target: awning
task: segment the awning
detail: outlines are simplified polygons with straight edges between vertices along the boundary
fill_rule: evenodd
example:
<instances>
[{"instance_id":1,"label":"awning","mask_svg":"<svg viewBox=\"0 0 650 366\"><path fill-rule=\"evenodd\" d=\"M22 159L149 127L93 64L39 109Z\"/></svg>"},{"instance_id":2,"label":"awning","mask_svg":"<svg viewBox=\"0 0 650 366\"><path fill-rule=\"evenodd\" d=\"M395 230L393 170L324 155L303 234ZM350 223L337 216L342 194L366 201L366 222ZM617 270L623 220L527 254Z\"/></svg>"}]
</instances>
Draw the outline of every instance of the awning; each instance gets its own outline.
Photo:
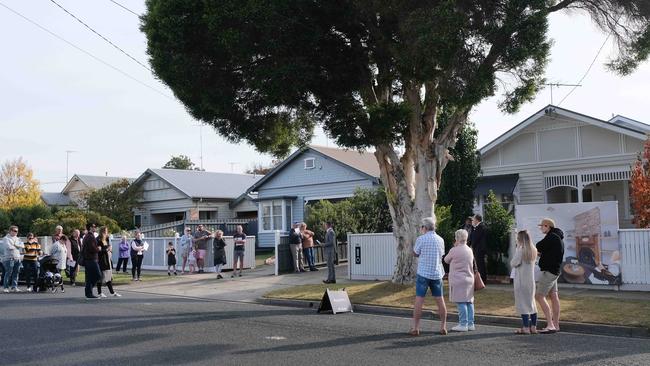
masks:
<instances>
[{"instance_id":1,"label":"awning","mask_svg":"<svg viewBox=\"0 0 650 366\"><path fill-rule=\"evenodd\" d=\"M474 196L480 196L487 195L491 189L497 196L504 194L512 194L517 184L519 178L519 174L508 174L506 175L484 176L478 178L477 186L474 192Z\"/></svg>"}]
</instances>

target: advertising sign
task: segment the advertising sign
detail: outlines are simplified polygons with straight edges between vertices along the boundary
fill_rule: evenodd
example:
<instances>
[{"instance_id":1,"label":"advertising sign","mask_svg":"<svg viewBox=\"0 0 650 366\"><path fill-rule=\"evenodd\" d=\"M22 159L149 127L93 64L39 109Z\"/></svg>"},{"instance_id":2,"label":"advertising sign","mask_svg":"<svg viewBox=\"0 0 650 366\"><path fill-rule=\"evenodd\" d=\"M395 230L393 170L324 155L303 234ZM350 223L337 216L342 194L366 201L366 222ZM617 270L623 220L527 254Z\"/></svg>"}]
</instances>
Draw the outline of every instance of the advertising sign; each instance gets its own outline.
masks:
<instances>
[{"instance_id":1,"label":"advertising sign","mask_svg":"<svg viewBox=\"0 0 650 366\"><path fill-rule=\"evenodd\" d=\"M543 218L549 218L553 219L557 227L564 232L564 261L561 266L560 282L580 284L621 284L620 263L620 256L618 234L619 225L618 216L618 202L614 201L605 202L517 205L515 210L518 230L527 229L535 244L544 237L538 225Z\"/></svg>"}]
</instances>

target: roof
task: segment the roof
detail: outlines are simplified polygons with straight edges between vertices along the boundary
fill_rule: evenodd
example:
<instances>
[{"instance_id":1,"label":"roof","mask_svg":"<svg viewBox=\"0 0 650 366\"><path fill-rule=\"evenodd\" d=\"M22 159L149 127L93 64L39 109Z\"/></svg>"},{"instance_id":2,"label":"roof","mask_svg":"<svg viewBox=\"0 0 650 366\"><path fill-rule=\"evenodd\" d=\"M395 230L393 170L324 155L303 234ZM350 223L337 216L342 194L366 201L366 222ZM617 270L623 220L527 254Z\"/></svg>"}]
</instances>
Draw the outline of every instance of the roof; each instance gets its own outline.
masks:
<instances>
[{"instance_id":1,"label":"roof","mask_svg":"<svg viewBox=\"0 0 650 366\"><path fill-rule=\"evenodd\" d=\"M305 152L310 151L336 161L343 165L355 170L369 178L379 181L380 173L379 166L373 153L356 151L356 150L334 148L311 145L297 150L273 169L261 179L253 185L248 188L247 192L252 192L256 190L273 176L279 172L287 165Z\"/></svg>"},{"instance_id":2,"label":"roof","mask_svg":"<svg viewBox=\"0 0 650 366\"><path fill-rule=\"evenodd\" d=\"M87 186L92 189L99 189L109 185L120 180L126 179L130 182L132 182L136 179L124 177L95 176L89 175L81 175L75 174L66 185L63 189L61 193L67 193L69 188L73 182L80 181L84 183Z\"/></svg>"},{"instance_id":3,"label":"roof","mask_svg":"<svg viewBox=\"0 0 650 366\"><path fill-rule=\"evenodd\" d=\"M484 176L478 177L477 185L474 191L474 195L477 196L487 195L491 189L496 195L505 194L512 194L517 184L519 178L519 174L508 174L506 175Z\"/></svg>"},{"instance_id":4,"label":"roof","mask_svg":"<svg viewBox=\"0 0 650 366\"><path fill-rule=\"evenodd\" d=\"M609 122L616 125L633 129L647 134L650 133L650 125L621 115L617 115L613 117L607 122Z\"/></svg>"},{"instance_id":5,"label":"roof","mask_svg":"<svg viewBox=\"0 0 650 366\"><path fill-rule=\"evenodd\" d=\"M561 116L574 119L578 121L637 138L644 140L646 138L645 133L637 128L632 128L619 124L617 124L602 120L553 105L548 105L512 128L483 147L479 149L481 155L484 155L502 143L508 140L519 132L544 116Z\"/></svg>"},{"instance_id":6,"label":"roof","mask_svg":"<svg viewBox=\"0 0 650 366\"><path fill-rule=\"evenodd\" d=\"M155 174L166 182L191 198L204 198L237 199L247 190L245 189L264 177L260 175L240 174L201 171L191 170L165 169L148 169L133 183L133 187L139 185L151 175Z\"/></svg>"},{"instance_id":7,"label":"roof","mask_svg":"<svg viewBox=\"0 0 650 366\"><path fill-rule=\"evenodd\" d=\"M71 201L69 196L62 193L56 192L41 192L41 198L46 205L51 206L68 206L73 205L72 201Z\"/></svg>"}]
</instances>

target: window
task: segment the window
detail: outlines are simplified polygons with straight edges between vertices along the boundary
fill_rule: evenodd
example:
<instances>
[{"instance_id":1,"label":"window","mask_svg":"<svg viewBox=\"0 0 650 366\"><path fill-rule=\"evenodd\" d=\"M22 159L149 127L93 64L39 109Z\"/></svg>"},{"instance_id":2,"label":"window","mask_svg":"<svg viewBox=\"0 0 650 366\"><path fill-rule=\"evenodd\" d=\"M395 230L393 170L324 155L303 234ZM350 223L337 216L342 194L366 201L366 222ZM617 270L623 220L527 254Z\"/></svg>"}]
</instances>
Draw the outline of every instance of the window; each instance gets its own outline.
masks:
<instances>
[{"instance_id":1,"label":"window","mask_svg":"<svg viewBox=\"0 0 650 366\"><path fill-rule=\"evenodd\" d=\"M210 211L200 211L199 214L199 219L202 220L213 220L217 218L217 212L216 210L212 210Z\"/></svg>"},{"instance_id":2,"label":"window","mask_svg":"<svg viewBox=\"0 0 650 366\"><path fill-rule=\"evenodd\" d=\"M136 228L140 228L142 225L142 216L140 215L134 215L134 225Z\"/></svg>"},{"instance_id":3,"label":"window","mask_svg":"<svg viewBox=\"0 0 650 366\"><path fill-rule=\"evenodd\" d=\"M275 200L271 201L265 201L261 202L261 207L262 229L267 231L278 230L288 231L291 225L292 220L291 201L289 200Z\"/></svg>"},{"instance_id":4,"label":"window","mask_svg":"<svg viewBox=\"0 0 650 366\"><path fill-rule=\"evenodd\" d=\"M315 167L315 158L308 158L304 159L304 169L314 169Z\"/></svg>"}]
</instances>

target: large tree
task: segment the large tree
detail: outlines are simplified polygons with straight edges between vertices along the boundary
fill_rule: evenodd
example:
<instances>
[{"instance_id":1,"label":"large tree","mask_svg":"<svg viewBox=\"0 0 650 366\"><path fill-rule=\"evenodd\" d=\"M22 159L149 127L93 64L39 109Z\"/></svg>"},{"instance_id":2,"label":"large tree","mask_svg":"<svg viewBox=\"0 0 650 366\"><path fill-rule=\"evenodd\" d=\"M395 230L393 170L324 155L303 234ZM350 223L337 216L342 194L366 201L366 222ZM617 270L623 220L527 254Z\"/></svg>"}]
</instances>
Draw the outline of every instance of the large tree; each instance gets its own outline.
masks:
<instances>
[{"instance_id":1,"label":"large tree","mask_svg":"<svg viewBox=\"0 0 650 366\"><path fill-rule=\"evenodd\" d=\"M161 168L166 169L170 169L191 170L201 170L201 168L195 166L195 165L188 156L182 154L175 156L171 156L170 160Z\"/></svg>"},{"instance_id":2,"label":"large tree","mask_svg":"<svg viewBox=\"0 0 650 366\"><path fill-rule=\"evenodd\" d=\"M131 183L126 179L121 179L106 186L98 189L89 191L84 195L85 205L88 209L115 220L120 227L124 229L130 229L134 227L133 214L133 209L138 206L141 196L138 190L132 189L128 189Z\"/></svg>"},{"instance_id":3,"label":"large tree","mask_svg":"<svg viewBox=\"0 0 650 366\"><path fill-rule=\"evenodd\" d=\"M21 157L16 159L4 162L0 171L0 208L9 209L17 207L36 205L42 203L40 199L40 185L33 175L33 171Z\"/></svg>"},{"instance_id":4,"label":"large tree","mask_svg":"<svg viewBox=\"0 0 650 366\"><path fill-rule=\"evenodd\" d=\"M643 150L639 153L637 159L633 165L630 182L632 201L632 206L634 210L634 222L638 228L650 228L650 136L645 142L643 146Z\"/></svg>"},{"instance_id":5,"label":"large tree","mask_svg":"<svg viewBox=\"0 0 650 366\"><path fill-rule=\"evenodd\" d=\"M473 106L498 92L504 95L500 105L504 111L513 112L533 97L543 83L544 69L549 58L548 17L553 12L571 10L570 14L586 13L606 32L611 32L620 53L608 66L622 74L629 74L650 52L650 3L646 0L434 0L428 1L392 0L266 0L146 0L147 12L142 18L142 29L147 36L150 61L156 75L171 88L193 117L214 127L218 133L233 142L246 141L261 151L281 156L288 153L291 148L309 142L317 123L340 146L359 149L373 149L379 164L398 243L398 260L393 278L394 282L410 282L416 273L412 249L422 217L433 215L442 173L449 160L449 153ZM448 116L445 127L436 132L442 112Z\"/></svg>"}]
</instances>

